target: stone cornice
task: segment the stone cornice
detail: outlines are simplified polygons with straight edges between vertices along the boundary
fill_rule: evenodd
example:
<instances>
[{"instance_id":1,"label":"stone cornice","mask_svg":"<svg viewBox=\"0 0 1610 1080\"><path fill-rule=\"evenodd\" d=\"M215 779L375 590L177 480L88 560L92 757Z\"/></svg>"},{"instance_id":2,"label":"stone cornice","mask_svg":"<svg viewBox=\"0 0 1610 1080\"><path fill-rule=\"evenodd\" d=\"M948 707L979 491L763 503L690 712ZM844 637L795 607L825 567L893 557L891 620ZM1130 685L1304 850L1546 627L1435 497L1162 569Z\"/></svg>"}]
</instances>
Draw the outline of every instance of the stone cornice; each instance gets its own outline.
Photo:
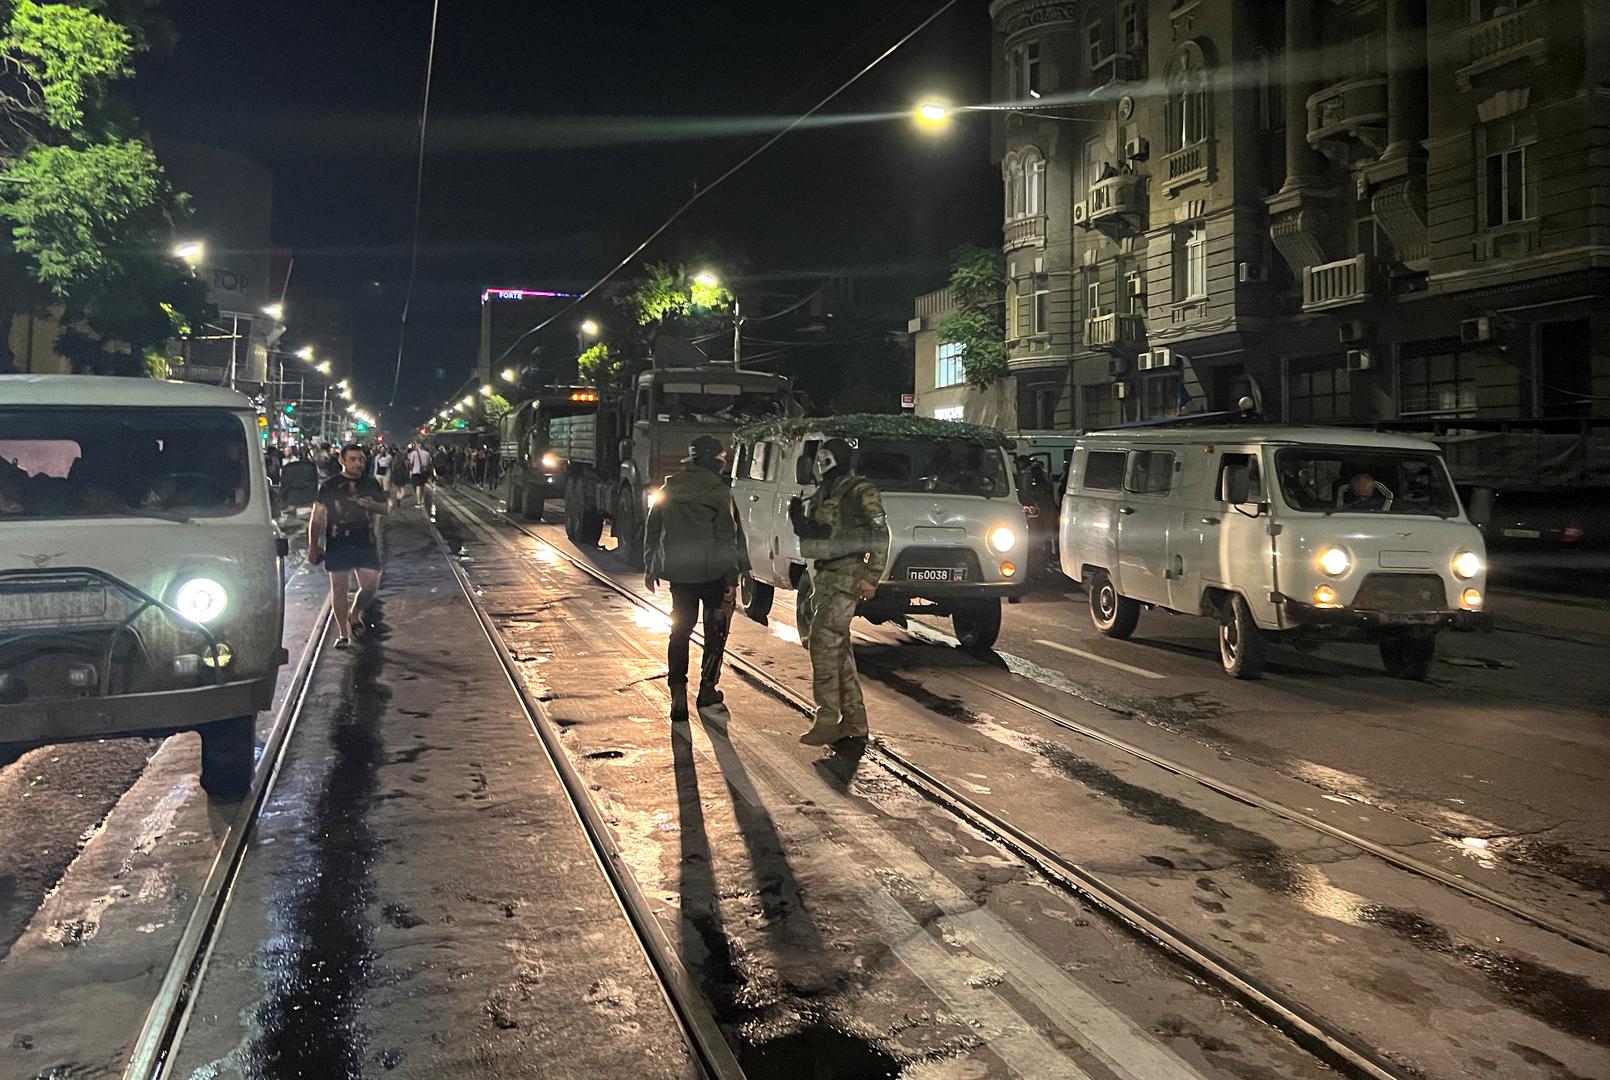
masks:
<instances>
[{"instance_id":1,"label":"stone cornice","mask_svg":"<svg viewBox=\"0 0 1610 1080\"><path fill-rule=\"evenodd\" d=\"M1009 37L1023 31L1056 24L1077 24L1080 18L1081 4L1067 0L1000 0L991 7L991 14L998 31Z\"/></svg>"}]
</instances>

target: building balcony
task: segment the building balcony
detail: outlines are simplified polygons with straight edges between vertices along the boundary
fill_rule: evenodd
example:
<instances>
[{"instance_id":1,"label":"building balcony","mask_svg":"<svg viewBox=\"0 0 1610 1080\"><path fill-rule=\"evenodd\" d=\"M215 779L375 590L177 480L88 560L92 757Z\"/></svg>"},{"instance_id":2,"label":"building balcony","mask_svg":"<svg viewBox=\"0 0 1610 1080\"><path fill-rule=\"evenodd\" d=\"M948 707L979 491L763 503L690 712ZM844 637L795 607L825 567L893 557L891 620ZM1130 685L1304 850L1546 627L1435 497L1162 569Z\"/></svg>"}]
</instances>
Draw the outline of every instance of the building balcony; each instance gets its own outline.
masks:
<instances>
[{"instance_id":1,"label":"building balcony","mask_svg":"<svg viewBox=\"0 0 1610 1080\"><path fill-rule=\"evenodd\" d=\"M1469 91L1483 75L1523 60L1539 67L1547 61L1547 5L1539 3L1475 24L1468 30L1466 39L1467 63L1455 71L1455 81L1461 91Z\"/></svg>"},{"instance_id":2,"label":"building balcony","mask_svg":"<svg viewBox=\"0 0 1610 1080\"><path fill-rule=\"evenodd\" d=\"M1345 80L1322 89L1308 98L1308 141L1311 147L1340 164L1349 165L1362 158L1378 156L1385 145L1388 109L1386 76L1371 75Z\"/></svg>"},{"instance_id":3,"label":"building balcony","mask_svg":"<svg viewBox=\"0 0 1610 1080\"><path fill-rule=\"evenodd\" d=\"M1311 266L1303 270L1303 311L1317 311L1346 306L1364 301L1374 294L1374 283L1370 255L1362 253L1348 259Z\"/></svg>"},{"instance_id":4,"label":"building balcony","mask_svg":"<svg viewBox=\"0 0 1610 1080\"><path fill-rule=\"evenodd\" d=\"M1134 174L1122 174L1100 180L1091 186L1086 206L1086 216L1082 224L1106 231L1130 231L1144 228L1147 205L1145 176Z\"/></svg>"},{"instance_id":5,"label":"building balcony","mask_svg":"<svg viewBox=\"0 0 1610 1080\"><path fill-rule=\"evenodd\" d=\"M1201 140L1167 154L1162 162L1162 178L1165 191L1169 193L1195 182L1207 180L1212 163L1212 143L1207 140Z\"/></svg>"},{"instance_id":6,"label":"building balcony","mask_svg":"<svg viewBox=\"0 0 1610 1080\"><path fill-rule=\"evenodd\" d=\"M1009 251L1028 246L1037 245L1044 246L1046 235L1046 216L1042 214L1018 219L1007 222L1003 228L1004 240L1002 249Z\"/></svg>"},{"instance_id":7,"label":"building balcony","mask_svg":"<svg viewBox=\"0 0 1610 1080\"><path fill-rule=\"evenodd\" d=\"M1143 315L1108 313L1094 316L1084 321L1084 342L1087 349L1111 351L1136 348L1146 341L1146 329Z\"/></svg>"}]
</instances>

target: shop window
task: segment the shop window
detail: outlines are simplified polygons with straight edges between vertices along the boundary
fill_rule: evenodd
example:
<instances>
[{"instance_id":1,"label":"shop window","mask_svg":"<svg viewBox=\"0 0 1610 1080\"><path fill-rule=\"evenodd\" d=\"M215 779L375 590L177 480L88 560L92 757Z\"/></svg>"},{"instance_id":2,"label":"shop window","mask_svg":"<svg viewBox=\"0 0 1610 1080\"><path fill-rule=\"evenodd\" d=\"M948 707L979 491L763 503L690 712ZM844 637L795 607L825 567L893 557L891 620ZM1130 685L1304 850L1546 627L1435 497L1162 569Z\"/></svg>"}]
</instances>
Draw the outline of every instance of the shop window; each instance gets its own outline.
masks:
<instances>
[{"instance_id":1,"label":"shop window","mask_svg":"<svg viewBox=\"0 0 1610 1080\"><path fill-rule=\"evenodd\" d=\"M1402 357L1399 368L1400 416L1439 416L1448 417L1474 415L1476 411L1476 379L1477 355L1470 353L1441 353L1432 355Z\"/></svg>"},{"instance_id":2,"label":"shop window","mask_svg":"<svg viewBox=\"0 0 1610 1080\"><path fill-rule=\"evenodd\" d=\"M1350 379L1344 360L1337 356L1290 361L1287 388L1287 419L1292 422L1326 422L1349 418L1352 414Z\"/></svg>"}]
</instances>

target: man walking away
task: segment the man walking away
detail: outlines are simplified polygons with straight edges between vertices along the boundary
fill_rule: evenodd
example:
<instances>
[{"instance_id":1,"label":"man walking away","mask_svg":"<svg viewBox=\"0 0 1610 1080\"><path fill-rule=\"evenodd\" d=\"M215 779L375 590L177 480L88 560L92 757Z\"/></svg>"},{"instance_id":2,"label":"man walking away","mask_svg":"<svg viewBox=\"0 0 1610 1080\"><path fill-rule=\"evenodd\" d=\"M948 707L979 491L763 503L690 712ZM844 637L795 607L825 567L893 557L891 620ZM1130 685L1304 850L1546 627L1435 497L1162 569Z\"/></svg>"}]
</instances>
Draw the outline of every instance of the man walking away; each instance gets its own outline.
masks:
<instances>
[{"instance_id":1,"label":"man walking away","mask_svg":"<svg viewBox=\"0 0 1610 1080\"><path fill-rule=\"evenodd\" d=\"M813 727L799 739L807 745L825 745L841 739L868 737L868 722L849 639L850 624L859 603L873 598L888 559L889 533L880 494L871 481L851 471L853 450L844 439L827 439L818 450L814 465L817 487L806 504L797 495L790 504L790 520L809 568L798 594L798 628L811 657L815 714Z\"/></svg>"},{"instance_id":2,"label":"man walking away","mask_svg":"<svg viewBox=\"0 0 1610 1080\"><path fill-rule=\"evenodd\" d=\"M432 459L430 453L420 444L414 444L407 457L408 466L416 508L423 508L425 489L432 470Z\"/></svg>"},{"instance_id":3,"label":"man walking away","mask_svg":"<svg viewBox=\"0 0 1610 1080\"><path fill-rule=\"evenodd\" d=\"M745 563L729 483L722 474L724 448L717 438L704 434L692 440L684 470L665 479L659 498L649 510L645 526L646 584L652 593L661 579L671 583L672 623L668 648L668 682L672 697L671 722L688 721L687 686L690 637L703 605L704 642L700 684L696 702L699 709L722 703L723 697L717 688L739 573Z\"/></svg>"},{"instance_id":4,"label":"man walking away","mask_svg":"<svg viewBox=\"0 0 1610 1080\"><path fill-rule=\"evenodd\" d=\"M316 566L322 559L330 576L332 611L338 630L337 648L346 648L352 639L354 623L377 594L381 573L377 521L389 509L385 491L374 478L366 474L367 455L359 445L349 443L341 452L342 473L321 486L310 516L308 561ZM359 584L358 594L348 601L351 578L355 573Z\"/></svg>"}]
</instances>

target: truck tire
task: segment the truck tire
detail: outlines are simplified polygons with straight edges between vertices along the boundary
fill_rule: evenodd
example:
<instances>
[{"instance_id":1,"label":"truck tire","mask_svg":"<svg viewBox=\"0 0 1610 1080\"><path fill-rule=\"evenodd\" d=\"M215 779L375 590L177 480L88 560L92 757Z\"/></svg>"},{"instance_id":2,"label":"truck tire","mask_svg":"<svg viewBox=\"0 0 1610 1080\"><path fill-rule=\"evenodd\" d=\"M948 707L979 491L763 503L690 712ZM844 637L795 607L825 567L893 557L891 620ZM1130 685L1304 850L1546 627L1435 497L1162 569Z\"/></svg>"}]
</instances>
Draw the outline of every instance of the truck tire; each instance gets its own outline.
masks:
<instances>
[{"instance_id":1,"label":"truck tire","mask_svg":"<svg viewBox=\"0 0 1610 1080\"><path fill-rule=\"evenodd\" d=\"M565 504L565 526L567 538L579 542L582 519L585 503L581 493L581 484L576 478L567 478L564 498Z\"/></svg>"},{"instance_id":2,"label":"truck tire","mask_svg":"<svg viewBox=\"0 0 1610 1080\"><path fill-rule=\"evenodd\" d=\"M506 512L511 515L523 513L525 502L525 492L524 485L519 482L517 475L511 474L505 498Z\"/></svg>"},{"instance_id":3,"label":"truck tire","mask_svg":"<svg viewBox=\"0 0 1610 1080\"><path fill-rule=\"evenodd\" d=\"M580 526L574 541L579 545L585 547L597 547L603 534L604 520L602 513L594 509L586 509L581 512Z\"/></svg>"},{"instance_id":4,"label":"truck tire","mask_svg":"<svg viewBox=\"0 0 1610 1080\"><path fill-rule=\"evenodd\" d=\"M1002 621L1001 602L997 599L972 603L955 611L952 616L953 626L961 648L970 651L989 651L998 639Z\"/></svg>"},{"instance_id":5,"label":"truck tire","mask_svg":"<svg viewBox=\"0 0 1610 1080\"><path fill-rule=\"evenodd\" d=\"M1093 573L1087 584L1092 622L1096 629L1105 635L1117 639L1128 639L1137 627L1141 604L1118 593L1107 572L1099 570Z\"/></svg>"},{"instance_id":6,"label":"truck tire","mask_svg":"<svg viewBox=\"0 0 1610 1080\"><path fill-rule=\"evenodd\" d=\"M1386 672L1394 678L1422 681L1427 678L1436 653L1436 633L1403 629L1383 631L1378 643L1378 647Z\"/></svg>"},{"instance_id":7,"label":"truck tire","mask_svg":"<svg viewBox=\"0 0 1610 1080\"><path fill-rule=\"evenodd\" d=\"M522 484L521 488L522 494L522 514L526 520L536 522L542 519L545 507L545 498L537 492L537 484Z\"/></svg>"},{"instance_id":8,"label":"truck tire","mask_svg":"<svg viewBox=\"0 0 1610 1080\"><path fill-rule=\"evenodd\" d=\"M617 541L616 553L630 571L641 571L644 564L644 525L640 518L637 495L631 484L623 484L619 492L611 530Z\"/></svg>"},{"instance_id":9,"label":"truck tire","mask_svg":"<svg viewBox=\"0 0 1610 1080\"><path fill-rule=\"evenodd\" d=\"M748 571L740 573L738 588L738 597L739 603L746 615L762 625L766 625L775 597L775 588L767 583L756 581Z\"/></svg>"},{"instance_id":10,"label":"truck tire","mask_svg":"<svg viewBox=\"0 0 1610 1080\"><path fill-rule=\"evenodd\" d=\"M201 787L213 798L225 801L237 801L244 797L250 785L254 767L254 740L255 716L247 715L209 723L199 729L201 740Z\"/></svg>"},{"instance_id":11,"label":"truck tire","mask_svg":"<svg viewBox=\"0 0 1610 1080\"><path fill-rule=\"evenodd\" d=\"M1256 625L1246 601L1240 594L1234 594L1220 611L1219 641L1222 665L1226 673L1234 678L1252 680L1261 678L1266 664L1268 641Z\"/></svg>"}]
</instances>

